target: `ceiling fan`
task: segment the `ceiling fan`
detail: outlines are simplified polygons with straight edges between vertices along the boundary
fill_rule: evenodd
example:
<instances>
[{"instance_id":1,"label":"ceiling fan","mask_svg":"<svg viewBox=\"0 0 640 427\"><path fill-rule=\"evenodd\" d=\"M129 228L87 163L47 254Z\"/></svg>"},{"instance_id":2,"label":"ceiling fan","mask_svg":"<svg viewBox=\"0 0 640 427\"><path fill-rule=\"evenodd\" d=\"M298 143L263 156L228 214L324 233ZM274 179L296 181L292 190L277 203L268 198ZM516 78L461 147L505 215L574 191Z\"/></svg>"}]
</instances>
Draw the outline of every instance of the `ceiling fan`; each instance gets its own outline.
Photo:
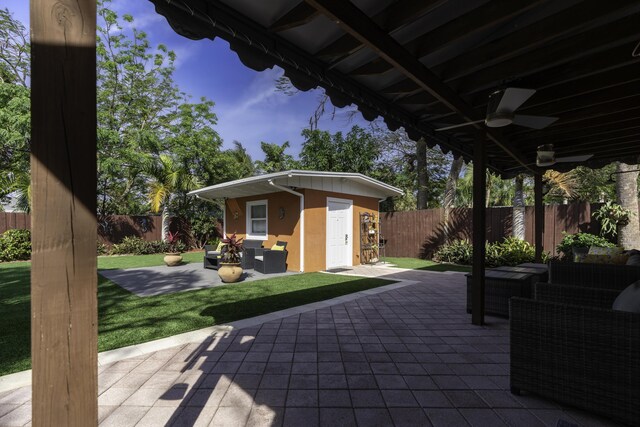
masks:
<instances>
[{"instance_id":1,"label":"ceiling fan","mask_svg":"<svg viewBox=\"0 0 640 427\"><path fill-rule=\"evenodd\" d=\"M574 156L560 157L556 158L553 144L545 144L537 147L536 165L539 167L546 167L551 166L557 163L570 163L583 162L593 157L593 154L580 155Z\"/></svg>"},{"instance_id":2,"label":"ceiling fan","mask_svg":"<svg viewBox=\"0 0 640 427\"><path fill-rule=\"evenodd\" d=\"M436 129L436 131L443 131L478 123L484 122L486 126L494 128L507 126L513 124L536 129L543 129L559 119L557 117L537 116L529 115L515 114L513 113L537 91L533 89L514 88L510 87L495 91L489 97L486 117L482 120L468 122Z\"/></svg>"}]
</instances>

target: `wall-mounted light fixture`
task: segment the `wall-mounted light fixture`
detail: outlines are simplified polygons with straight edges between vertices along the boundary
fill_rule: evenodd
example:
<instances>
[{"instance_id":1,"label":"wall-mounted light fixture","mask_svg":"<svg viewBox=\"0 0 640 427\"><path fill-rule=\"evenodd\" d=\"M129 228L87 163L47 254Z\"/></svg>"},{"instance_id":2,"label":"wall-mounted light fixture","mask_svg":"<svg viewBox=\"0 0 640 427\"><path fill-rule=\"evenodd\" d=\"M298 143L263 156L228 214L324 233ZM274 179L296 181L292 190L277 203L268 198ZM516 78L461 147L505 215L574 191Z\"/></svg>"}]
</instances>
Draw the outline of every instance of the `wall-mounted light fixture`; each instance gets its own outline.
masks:
<instances>
[{"instance_id":1,"label":"wall-mounted light fixture","mask_svg":"<svg viewBox=\"0 0 640 427\"><path fill-rule=\"evenodd\" d=\"M280 220L284 219L285 215L285 209L284 207L280 207L279 210L279 218Z\"/></svg>"}]
</instances>

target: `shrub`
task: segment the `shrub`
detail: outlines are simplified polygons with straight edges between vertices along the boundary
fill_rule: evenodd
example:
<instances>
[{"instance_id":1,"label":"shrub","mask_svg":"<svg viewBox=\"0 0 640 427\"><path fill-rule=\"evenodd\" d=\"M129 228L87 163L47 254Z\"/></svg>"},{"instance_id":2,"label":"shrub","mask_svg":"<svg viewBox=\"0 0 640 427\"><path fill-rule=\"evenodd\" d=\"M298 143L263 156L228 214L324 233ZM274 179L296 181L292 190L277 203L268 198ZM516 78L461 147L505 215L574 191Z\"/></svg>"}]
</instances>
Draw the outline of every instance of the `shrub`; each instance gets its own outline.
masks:
<instances>
[{"instance_id":1,"label":"shrub","mask_svg":"<svg viewBox=\"0 0 640 427\"><path fill-rule=\"evenodd\" d=\"M26 260L30 259L31 253L31 235L29 230L25 229L12 229L4 232L0 237L0 261L7 261Z\"/></svg>"},{"instance_id":2,"label":"shrub","mask_svg":"<svg viewBox=\"0 0 640 427\"><path fill-rule=\"evenodd\" d=\"M500 249L500 265L506 265L513 266L524 263L533 262L535 261L535 247L527 241L514 237L508 237L498 244Z\"/></svg>"},{"instance_id":3,"label":"shrub","mask_svg":"<svg viewBox=\"0 0 640 427\"><path fill-rule=\"evenodd\" d=\"M98 241L97 244L97 255L104 255L108 253L108 249L107 245L102 242Z\"/></svg>"},{"instance_id":4,"label":"shrub","mask_svg":"<svg viewBox=\"0 0 640 427\"><path fill-rule=\"evenodd\" d=\"M433 259L440 262L446 262L467 265L471 264L472 260L472 245L470 241L466 240L455 240L448 244L442 245L435 253Z\"/></svg>"},{"instance_id":5,"label":"shrub","mask_svg":"<svg viewBox=\"0 0 640 427\"><path fill-rule=\"evenodd\" d=\"M115 255L122 255L126 254L137 255L166 253L174 250L177 252L183 252L187 250L187 245L183 242L179 241L173 244L174 248L170 248L169 244L160 240L152 241L146 241L138 237L125 237L121 242L112 246L110 254Z\"/></svg>"},{"instance_id":6,"label":"shrub","mask_svg":"<svg viewBox=\"0 0 640 427\"><path fill-rule=\"evenodd\" d=\"M591 246L606 247L613 247L616 245L602 237L587 233L579 233L571 234L563 233L564 237L558 245L556 251L562 254L564 259L573 259L573 254L572 247L576 247L587 248Z\"/></svg>"},{"instance_id":7,"label":"shrub","mask_svg":"<svg viewBox=\"0 0 640 427\"><path fill-rule=\"evenodd\" d=\"M513 237L507 237L502 242L486 243L485 250L485 263L487 267L508 266L514 266L523 263L534 262L535 258L535 250L534 246L523 240ZM467 240L456 240L448 244L442 245L434 255L434 260L441 262L448 262L465 265L469 265L472 263L473 249L471 242Z\"/></svg>"}]
</instances>

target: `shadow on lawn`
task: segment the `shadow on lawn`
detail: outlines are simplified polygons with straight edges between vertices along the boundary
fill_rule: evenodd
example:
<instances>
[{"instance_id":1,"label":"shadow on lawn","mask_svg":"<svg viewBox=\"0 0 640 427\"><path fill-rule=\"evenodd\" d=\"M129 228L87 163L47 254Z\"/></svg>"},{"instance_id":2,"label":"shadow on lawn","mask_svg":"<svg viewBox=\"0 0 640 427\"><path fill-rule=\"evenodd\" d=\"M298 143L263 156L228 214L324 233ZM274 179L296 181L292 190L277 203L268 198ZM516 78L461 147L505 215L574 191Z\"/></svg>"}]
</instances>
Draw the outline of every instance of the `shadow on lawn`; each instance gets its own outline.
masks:
<instances>
[{"instance_id":1,"label":"shadow on lawn","mask_svg":"<svg viewBox=\"0 0 640 427\"><path fill-rule=\"evenodd\" d=\"M373 283L370 278L357 279L341 283L299 290L290 292L238 301L232 303L209 306L202 311L200 315L212 317L216 324L252 317L289 308L333 298L352 293L379 287L379 283ZM394 283L390 280L388 284Z\"/></svg>"},{"instance_id":2,"label":"shadow on lawn","mask_svg":"<svg viewBox=\"0 0 640 427\"><path fill-rule=\"evenodd\" d=\"M414 270L440 272L454 271L461 272L471 272L471 267L462 265L452 264L435 264L437 265L426 266L422 267L414 268Z\"/></svg>"},{"instance_id":3,"label":"shadow on lawn","mask_svg":"<svg viewBox=\"0 0 640 427\"><path fill-rule=\"evenodd\" d=\"M26 264L17 264L0 267L0 376L19 370L28 369L28 363L24 362L30 358L30 266Z\"/></svg>"}]
</instances>

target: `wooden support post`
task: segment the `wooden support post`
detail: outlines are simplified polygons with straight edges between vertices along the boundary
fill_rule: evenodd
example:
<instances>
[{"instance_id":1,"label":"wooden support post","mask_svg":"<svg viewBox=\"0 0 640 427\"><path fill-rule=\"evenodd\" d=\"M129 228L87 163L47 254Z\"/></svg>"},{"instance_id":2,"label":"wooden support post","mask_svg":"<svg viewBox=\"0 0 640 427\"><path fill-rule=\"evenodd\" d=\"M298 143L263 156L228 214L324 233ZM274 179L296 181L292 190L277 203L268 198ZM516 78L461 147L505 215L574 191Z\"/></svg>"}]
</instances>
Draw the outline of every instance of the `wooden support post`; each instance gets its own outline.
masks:
<instances>
[{"instance_id":1,"label":"wooden support post","mask_svg":"<svg viewBox=\"0 0 640 427\"><path fill-rule=\"evenodd\" d=\"M535 262L542 263L544 226L544 212L542 184L542 174L534 174L534 234L535 256Z\"/></svg>"},{"instance_id":2,"label":"wooden support post","mask_svg":"<svg viewBox=\"0 0 640 427\"><path fill-rule=\"evenodd\" d=\"M474 145L473 166L473 235L472 292L472 322L475 326L484 324L485 281L485 252L486 230L485 222L486 214L486 150L485 146L486 142L482 136L478 135Z\"/></svg>"},{"instance_id":3,"label":"wooden support post","mask_svg":"<svg viewBox=\"0 0 640 427\"><path fill-rule=\"evenodd\" d=\"M32 69L31 96L32 249L31 286L32 402L32 426L97 426L97 289L96 244L97 235L96 208L96 0L30 0Z\"/></svg>"}]
</instances>

